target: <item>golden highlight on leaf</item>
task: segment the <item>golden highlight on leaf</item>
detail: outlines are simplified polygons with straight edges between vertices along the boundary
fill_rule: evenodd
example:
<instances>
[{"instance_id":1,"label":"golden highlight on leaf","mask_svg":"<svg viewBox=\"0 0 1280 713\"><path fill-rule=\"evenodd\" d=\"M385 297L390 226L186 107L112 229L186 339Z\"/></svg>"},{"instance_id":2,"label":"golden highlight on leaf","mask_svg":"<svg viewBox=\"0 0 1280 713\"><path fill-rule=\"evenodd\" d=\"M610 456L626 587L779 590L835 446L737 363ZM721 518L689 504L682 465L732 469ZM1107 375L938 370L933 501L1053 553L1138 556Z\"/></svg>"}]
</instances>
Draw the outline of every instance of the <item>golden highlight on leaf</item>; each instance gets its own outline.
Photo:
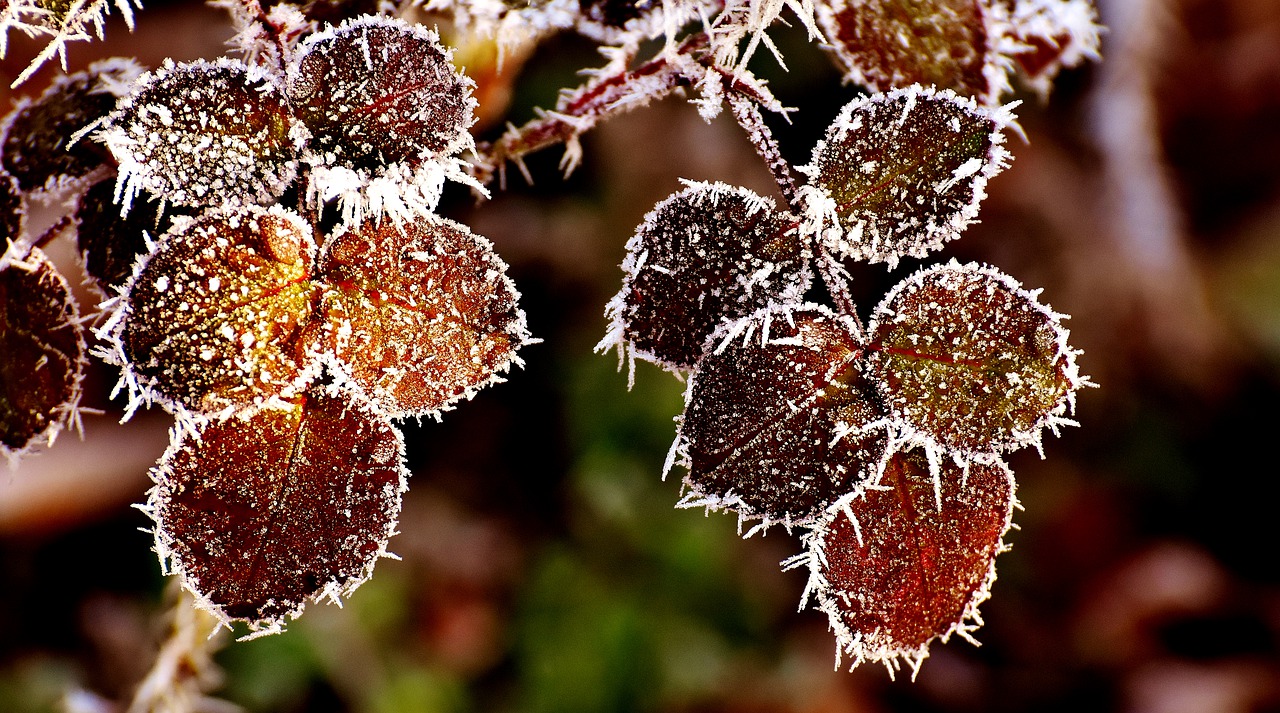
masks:
<instances>
[{"instance_id":1,"label":"golden highlight on leaf","mask_svg":"<svg viewBox=\"0 0 1280 713\"><path fill-rule=\"evenodd\" d=\"M468 398L519 361L515 351L530 340L514 285L506 275L506 267L487 241L456 222L430 216L402 226L370 222L332 237L322 257L319 278L326 284L319 316L326 328L309 332L310 349L332 355L333 364L392 417L434 415L463 398Z\"/></svg>"},{"instance_id":2,"label":"golden highlight on leaf","mask_svg":"<svg viewBox=\"0 0 1280 713\"><path fill-rule=\"evenodd\" d=\"M208 412L260 404L296 391L307 380L308 358L296 343L297 335L311 313L313 298L318 289L309 279L315 249L310 226L297 215L280 208L245 208L228 213L209 212L197 219L181 219L128 284L123 318L112 334L122 346L123 358L144 396L175 403L192 412Z\"/></svg>"}]
</instances>

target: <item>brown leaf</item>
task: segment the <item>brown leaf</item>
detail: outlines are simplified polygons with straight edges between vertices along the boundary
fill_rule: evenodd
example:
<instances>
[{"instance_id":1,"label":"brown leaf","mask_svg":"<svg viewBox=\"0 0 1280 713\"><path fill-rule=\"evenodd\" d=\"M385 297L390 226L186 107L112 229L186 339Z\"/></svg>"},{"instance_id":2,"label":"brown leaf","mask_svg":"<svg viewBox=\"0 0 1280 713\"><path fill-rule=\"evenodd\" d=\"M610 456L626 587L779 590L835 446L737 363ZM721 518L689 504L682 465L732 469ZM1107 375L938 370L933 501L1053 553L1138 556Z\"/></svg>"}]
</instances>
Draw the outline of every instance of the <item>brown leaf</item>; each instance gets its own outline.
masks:
<instances>
[{"instance_id":1,"label":"brown leaf","mask_svg":"<svg viewBox=\"0 0 1280 713\"><path fill-rule=\"evenodd\" d=\"M992 268L954 263L925 269L898 284L878 307L868 328L871 342L868 373L895 418L904 419L908 428L962 457L980 453L1000 452L1040 443L1042 429L1064 423L1074 391L1087 381L1079 375L1061 318L1010 277Z\"/></svg>"},{"instance_id":2,"label":"brown leaf","mask_svg":"<svg viewBox=\"0 0 1280 713\"><path fill-rule=\"evenodd\" d=\"M205 424L193 436L179 437L152 474L156 483L146 507L155 520L156 549L189 588L215 612L229 619L248 621L253 629L277 630L286 619L298 617L306 601L347 596L368 578L395 528L406 483L401 434L388 420L346 394L311 392L299 397L291 408L258 410Z\"/></svg>"},{"instance_id":3,"label":"brown leaf","mask_svg":"<svg viewBox=\"0 0 1280 713\"><path fill-rule=\"evenodd\" d=\"M530 340L523 313L517 305L519 294L506 274L506 267L487 241L460 224L431 215L398 227L390 221L369 222L331 237L322 259L318 278L327 285L317 323L327 327L308 334L313 350L329 353L332 366L345 375L375 403L394 418L433 415L472 395L519 361L515 351Z\"/></svg>"},{"instance_id":4,"label":"brown leaf","mask_svg":"<svg viewBox=\"0 0 1280 713\"><path fill-rule=\"evenodd\" d=\"M863 350L851 322L815 305L793 311L763 312L749 320L748 338L735 337L702 360L691 378L676 445L686 467L684 507L706 507L736 512L742 521L761 519L763 527L776 522L787 526L812 524L829 504L851 491L859 482L875 473L885 455L887 441L882 410L861 374Z\"/></svg>"},{"instance_id":5,"label":"brown leaf","mask_svg":"<svg viewBox=\"0 0 1280 713\"><path fill-rule=\"evenodd\" d=\"M816 4L818 22L848 80L872 90L881 92L917 84L949 89L987 103L995 102L1007 83L996 49L1000 38L988 36L988 21L992 12L989 0L822 0Z\"/></svg>"},{"instance_id":6,"label":"brown leaf","mask_svg":"<svg viewBox=\"0 0 1280 713\"><path fill-rule=\"evenodd\" d=\"M955 238L976 218L987 181L1006 166L1010 157L1003 145L1002 129L1013 119L1006 111L986 109L951 92L916 86L856 100L847 105L814 150L812 162L799 169L810 176L809 186L802 189L807 201L809 231L824 234L824 240L836 254L860 260L887 263L891 269L904 256L923 257Z\"/></svg>"},{"instance_id":7,"label":"brown leaf","mask_svg":"<svg viewBox=\"0 0 1280 713\"><path fill-rule=\"evenodd\" d=\"M702 357L704 344L714 329L724 320L741 318L772 304L799 303L813 278L808 265L810 249L796 230L798 223L792 215L775 210L773 202L746 189L721 184L691 183L686 189L660 202L647 216L627 245L623 286L605 310L612 321L606 338L596 347L598 351L628 342L635 356L676 369L689 369Z\"/></svg>"},{"instance_id":8,"label":"brown leaf","mask_svg":"<svg viewBox=\"0 0 1280 713\"><path fill-rule=\"evenodd\" d=\"M86 365L84 336L77 309L66 281L41 250L33 248L23 260L15 261L7 254L0 262L0 427L0 454L12 457L42 439L51 445L59 431L74 419L81 394L81 383Z\"/></svg>"},{"instance_id":9,"label":"brown leaf","mask_svg":"<svg viewBox=\"0 0 1280 713\"><path fill-rule=\"evenodd\" d=\"M298 392L314 375L315 367L296 344L297 334L311 315L313 298L319 289L309 278L316 249L308 222L284 208L244 207L228 212L208 212L196 219L180 219L127 285L119 307L103 331L116 348L105 356L126 368L125 379L136 401L157 401L170 410L200 412L257 405Z\"/></svg>"}]
</instances>

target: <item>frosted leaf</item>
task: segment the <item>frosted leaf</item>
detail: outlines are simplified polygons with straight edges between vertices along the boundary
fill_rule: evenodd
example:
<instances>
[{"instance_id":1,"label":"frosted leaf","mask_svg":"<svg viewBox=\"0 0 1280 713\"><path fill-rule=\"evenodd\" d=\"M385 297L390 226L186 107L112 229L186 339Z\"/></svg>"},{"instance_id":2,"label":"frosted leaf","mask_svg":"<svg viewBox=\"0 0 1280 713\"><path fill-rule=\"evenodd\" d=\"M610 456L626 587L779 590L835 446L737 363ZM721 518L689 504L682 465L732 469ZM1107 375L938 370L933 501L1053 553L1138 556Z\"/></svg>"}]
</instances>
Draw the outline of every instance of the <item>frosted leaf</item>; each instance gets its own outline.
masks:
<instances>
[{"instance_id":1,"label":"frosted leaf","mask_svg":"<svg viewBox=\"0 0 1280 713\"><path fill-rule=\"evenodd\" d=\"M94 185L80 198L74 215L78 247L87 273L104 293L115 294L109 289L113 286L123 286L132 273L134 264L140 256L150 252L149 239L153 242L166 232L176 211L171 206L162 217L159 201L149 198L136 200L128 214L122 217L119 206L114 202L114 179L107 179Z\"/></svg>"},{"instance_id":2,"label":"frosted leaf","mask_svg":"<svg viewBox=\"0 0 1280 713\"><path fill-rule=\"evenodd\" d=\"M247 621L254 630L277 630L288 619L298 617L307 601L345 597L369 578L394 531L406 485L402 436L387 419L348 395L310 392L286 408L258 410L203 424L195 435L179 436L152 473L155 484L145 508L155 520L156 552L206 608L225 619Z\"/></svg>"},{"instance_id":3,"label":"frosted leaf","mask_svg":"<svg viewBox=\"0 0 1280 713\"><path fill-rule=\"evenodd\" d=\"M7 245L18 240L25 226L25 212L21 193L17 180L0 168L0 245Z\"/></svg>"},{"instance_id":4,"label":"frosted leaf","mask_svg":"<svg viewBox=\"0 0 1280 713\"><path fill-rule=\"evenodd\" d=\"M72 143L72 134L105 117L115 108L121 90L141 73L142 69L131 60L107 60L91 65L88 70L58 78L37 100L20 102L6 121L2 151L4 168L17 179L21 189L28 192L55 188L61 182L82 177L107 162L106 152L99 146L83 141Z\"/></svg>"},{"instance_id":5,"label":"frosted leaf","mask_svg":"<svg viewBox=\"0 0 1280 713\"><path fill-rule=\"evenodd\" d=\"M450 55L434 31L396 19L367 16L308 37L299 48L297 60L288 73L288 92L297 112L313 135L311 148L326 164L375 171L386 164L403 163L414 165L457 153L473 145L468 129L474 120L473 82L453 68Z\"/></svg>"},{"instance_id":6,"label":"frosted leaf","mask_svg":"<svg viewBox=\"0 0 1280 713\"><path fill-rule=\"evenodd\" d=\"M206 207L217 207L252 202L268 204L281 195L296 175L298 155L308 136L305 129L294 116L275 80L262 70L225 57L214 62L199 61L177 64L168 59L161 68L140 78L133 94L123 100L95 138L107 146L119 164L119 189L126 209L141 190L172 204Z\"/></svg>"},{"instance_id":7,"label":"frosted leaf","mask_svg":"<svg viewBox=\"0 0 1280 713\"><path fill-rule=\"evenodd\" d=\"M157 249L140 264L126 286L116 311L101 332L114 346L104 357L126 368L124 379L134 403L154 400L177 412L207 412L267 403L281 396L288 397L314 376L295 339L311 313L312 301L319 288L310 281L310 270L316 250L310 225L294 213L281 208L244 207L232 212L208 212L196 219L178 218Z\"/></svg>"},{"instance_id":8,"label":"frosted leaf","mask_svg":"<svg viewBox=\"0 0 1280 713\"><path fill-rule=\"evenodd\" d=\"M691 377L675 450L689 471L684 480L686 493L681 505L735 511L742 520L763 520L763 524L781 523L787 526L812 524L826 507L879 470L887 447L884 414L862 372L862 348L852 322L812 305L793 310L767 310L716 332L721 346L704 357Z\"/></svg>"},{"instance_id":9,"label":"frosted leaf","mask_svg":"<svg viewBox=\"0 0 1280 713\"><path fill-rule=\"evenodd\" d=\"M1014 56L1021 73L1032 88L1044 95L1048 94L1052 81L1061 69L1075 67L1087 60L1097 61L1100 57L1100 29L1096 12L1090 0L1002 0L1009 16L1010 34L1022 47Z\"/></svg>"},{"instance_id":10,"label":"frosted leaf","mask_svg":"<svg viewBox=\"0 0 1280 713\"><path fill-rule=\"evenodd\" d=\"M852 657L854 666L864 662L882 662L894 669L904 662L917 671L934 639L945 643L953 633L968 639L981 623L977 607L988 598L995 575L995 556L1005 549L1002 537L1010 526L1014 497L1013 475L1002 462L972 463L966 469L948 461L936 478L922 449L894 454L875 487L860 488L840 507L835 508L807 539L811 572L810 587L836 636L840 652Z\"/></svg>"},{"instance_id":11,"label":"frosted leaf","mask_svg":"<svg viewBox=\"0 0 1280 713\"><path fill-rule=\"evenodd\" d=\"M904 256L923 257L956 237L976 218L987 181L1005 167L1011 157L1004 147L1003 129L1013 118L1007 111L984 108L949 91L916 86L860 99L847 104L815 148L811 163L798 169L809 176L809 185L802 189L808 209L807 223L824 232L823 238L835 254L894 266Z\"/></svg>"},{"instance_id":12,"label":"frosted leaf","mask_svg":"<svg viewBox=\"0 0 1280 713\"><path fill-rule=\"evenodd\" d=\"M718 183L690 183L686 189L663 200L647 215L627 245L622 290L607 304L606 315L611 321L608 334L596 350L629 344L634 355L674 369L689 369L702 357L705 340L722 320L742 318L768 305L799 302L812 281L809 244L798 234L795 216L775 210L773 202L746 189Z\"/></svg>"},{"instance_id":13,"label":"frosted leaf","mask_svg":"<svg viewBox=\"0 0 1280 713\"><path fill-rule=\"evenodd\" d=\"M1061 424L1076 391L1083 383L1059 315L1037 301L1036 294L1023 289L1015 280L993 268L953 262L919 271L896 286L876 309L869 327L869 374L894 417L905 422L909 430L964 457L1040 444L1041 429Z\"/></svg>"},{"instance_id":14,"label":"frosted leaf","mask_svg":"<svg viewBox=\"0 0 1280 713\"><path fill-rule=\"evenodd\" d=\"M848 80L878 93L917 84L952 90L961 95L975 98L985 104L994 104L1008 87L1006 45L999 13L993 12L992 0L822 0L816 4L818 22Z\"/></svg>"},{"instance_id":15,"label":"frosted leaf","mask_svg":"<svg viewBox=\"0 0 1280 713\"><path fill-rule=\"evenodd\" d=\"M427 216L407 224L373 223L341 231L329 240L320 262L319 279L327 285L316 322L327 328L308 335L311 350L328 354L333 366L383 410L394 418L434 415L496 380L513 364L521 364L515 351L530 341L523 312L517 306L519 295L506 273L506 267L486 239L472 234L465 226L434 216Z\"/></svg>"},{"instance_id":16,"label":"frosted leaf","mask_svg":"<svg viewBox=\"0 0 1280 713\"><path fill-rule=\"evenodd\" d=\"M93 35L102 38L107 18L113 7L118 10L129 29L133 29L133 11L142 7L136 0L7 0L0 4L0 59L6 55L8 31L15 30L33 38L48 38L46 45L10 85L12 89L26 81L46 62L57 55L65 72L67 66L66 47L70 42L91 40Z\"/></svg>"},{"instance_id":17,"label":"frosted leaf","mask_svg":"<svg viewBox=\"0 0 1280 713\"><path fill-rule=\"evenodd\" d=\"M65 280L40 249L33 248L23 260L13 260L11 254L0 260L0 418L0 454L13 458L41 440L51 445L63 427L74 422L81 393L81 384L86 366L84 336L77 308Z\"/></svg>"}]
</instances>

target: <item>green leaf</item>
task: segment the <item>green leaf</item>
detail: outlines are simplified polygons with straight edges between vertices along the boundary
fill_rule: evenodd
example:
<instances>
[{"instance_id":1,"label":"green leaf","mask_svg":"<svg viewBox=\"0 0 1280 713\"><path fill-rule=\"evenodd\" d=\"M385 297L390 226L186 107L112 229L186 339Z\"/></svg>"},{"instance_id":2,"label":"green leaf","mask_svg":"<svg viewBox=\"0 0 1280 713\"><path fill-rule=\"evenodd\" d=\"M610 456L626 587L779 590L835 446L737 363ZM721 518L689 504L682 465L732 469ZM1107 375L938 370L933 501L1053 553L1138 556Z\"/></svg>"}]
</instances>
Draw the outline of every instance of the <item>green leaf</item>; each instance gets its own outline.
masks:
<instances>
[{"instance_id":1,"label":"green leaf","mask_svg":"<svg viewBox=\"0 0 1280 713\"><path fill-rule=\"evenodd\" d=\"M1065 418L1076 389L1088 381L1080 376L1074 359L1078 353L1067 345L1068 331L1061 326L1062 317L1037 301L1036 294L1023 289L1015 280L991 267L953 263L924 269L895 286L875 311L869 328L869 374L893 416L901 420L909 437L950 450L960 457L1006 451L1040 443L1042 429L1072 423Z\"/></svg>"}]
</instances>

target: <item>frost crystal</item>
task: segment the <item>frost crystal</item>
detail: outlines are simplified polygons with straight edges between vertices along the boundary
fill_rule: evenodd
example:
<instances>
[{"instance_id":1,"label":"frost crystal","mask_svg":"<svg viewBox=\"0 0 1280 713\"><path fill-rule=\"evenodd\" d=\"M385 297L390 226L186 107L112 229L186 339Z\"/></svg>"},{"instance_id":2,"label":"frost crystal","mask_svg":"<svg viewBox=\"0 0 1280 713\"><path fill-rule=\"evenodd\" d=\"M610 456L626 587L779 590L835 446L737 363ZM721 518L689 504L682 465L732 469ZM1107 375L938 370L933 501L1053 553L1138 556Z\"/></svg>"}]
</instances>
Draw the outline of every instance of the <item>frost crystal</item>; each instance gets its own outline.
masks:
<instances>
[{"instance_id":1,"label":"frost crystal","mask_svg":"<svg viewBox=\"0 0 1280 713\"><path fill-rule=\"evenodd\" d=\"M101 39L107 16L113 7L117 8L129 29L133 29L133 9L141 9L140 2L127 0L7 0L0 4L0 59L6 55L8 31L16 30L30 37L48 37L48 43L11 85L13 89L27 80L46 62L56 55L60 58L63 70L66 71L66 47L69 42L91 40L91 32Z\"/></svg>"},{"instance_id":2,"label":"frost crystal","mask_svg":"<svg viewBox=\"0 0 1280 713\"><path fill-rule=\"evenodd\" d=\"M949 91L916 86L859 99L846 105L821 142L815 148L811 163L798 169L809 176L809 185L802 190L807 208L806 228L819 233L829 249L841 256L893 265L903 256L923 257L954 238L976 218L987 181L1006 166L1011 157L1004 147L1002 129L1013 120L1009 111L984 108Z\"/></svg>"},{"instance_id":3,"label":"frost crystal","mask_svg":"<svg viewBox=\"0 0 1280 713\"><path fill-rule=\"evenodd\" d=\"M296 176L298 154L308 138L306 129L296 120L274 78L259 69L225 57L214 62L199 61L177 64L167 59L162 68L141 77L133 94L123 100L95 138L107 146L119 164L119 191L126 209L141 190L178 205L216 207L248 202L267 204L279 197Z\"/></svg>"}]
</instances>

